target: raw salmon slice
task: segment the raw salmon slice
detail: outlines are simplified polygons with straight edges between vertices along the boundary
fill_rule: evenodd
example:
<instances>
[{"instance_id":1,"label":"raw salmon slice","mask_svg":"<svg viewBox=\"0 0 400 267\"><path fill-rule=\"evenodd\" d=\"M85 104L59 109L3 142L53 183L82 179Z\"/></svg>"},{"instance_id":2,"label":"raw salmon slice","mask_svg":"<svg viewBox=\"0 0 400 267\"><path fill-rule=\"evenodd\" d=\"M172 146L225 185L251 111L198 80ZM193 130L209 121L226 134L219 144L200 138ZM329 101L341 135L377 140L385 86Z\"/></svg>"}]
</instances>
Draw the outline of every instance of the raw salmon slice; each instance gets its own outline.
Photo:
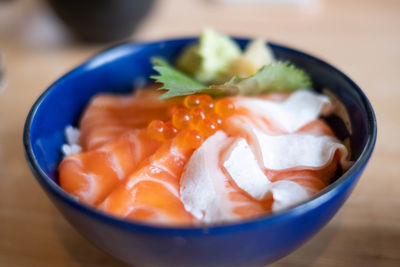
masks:
<instances>
[{"instance_id":1,"label":"raw salmon slice","mask_svg":"<svg viewBox=\"0 0 400 267\"><path fill-rule=\"evenodd\" d=\"M100 94L93 98L86 109L80 121L80 128L81 132L80 143L84 150L88 150L96 148L106 143L122 134L125 130L143 128L147 126L149 122L155 119L164 120L168 119L167 106L167 102L159 99L160 93L155 90L155 85L145 89L137 90L133 95L126 95Z\"/></svg>"},{"instance_id":2,"label":"raw salmon slice","mask_svg":"<svg viewBox=\"0 0 400 267\"><path fill-rule=\"evenodd\" d=\"M304 133L316 136L323 136L323 135L335 137L335 136L332 130L328 124L323 120L321 119L317 119L310 122L299 129L296 133Z\"/></svg>"},{"instance_id":3,"label":"raw salmon slice","mask_svg":"<svg viewBox=\"0 0 400 267\"><path fill-rule=\"evenodd\" d=\"M266 174L270 181L274 182L282 180L292 181L297 183L303 187L310 195L314 195L323 189L331 183L331 178L333 178L340 164L341 157L339 151L337 151L333 159L328 165L323 168L319 169L304 169L304 168L296 170L282 170L278 171L274 170L265 170Z\"/></svg>"},{"instance_id":4,"label":"raw salmon slice","mask_svg":"<svg viewBox=\"0 0 400 267\"><path fill-rule=\"evenodd\" d=\"M184 133L166 142L137 170L131 175L110 194L99 206L100 209L116 216L143 222L176 225L185 225L193 223L193 217L185 210L180 198L179 187L180 178L183 168L193 151L193 148L187 148L179 144L179 139Z\"/></svg>"},{"instance_id":5,"label":"raw salmon slice","mask_svg":"<svg viewBox=\"0 0 400 267\"><path fill-rule=\"evenodd\" d=\"M89 204L97 204L103 200L112 191L116 185L126 177L134 170L138 163L153 153L160 145L160 143L149 138L145 131L137 130L130 130L114 140L94 150L69 155L63 159L58 168L59 174L59 180L61 187L69 193L77 197L82 201Z\"/></svg>"},{"instance_id":6,"label":"raw salmon slice","mask_svg":"<svg viewBox=\"0 0 400 267\"><path fill-rule=\"evenodd\" d=\"M295 182L303 188L311 195L317 193L328 185L331 177L333 177L342 158L338 155L326 166L318 170L311 168L301 167L296 170L273 170L265 169L262 163L262 155L258 139L254 133L255 129L269 135L281 135L292 134L283 130L265 113L257 113L255 108L252 111L252 105L239 105L234 114L224 121L223 128L229 136L233 136L245 138L247 142L251 147L260 165L271 182L276 182L282 180ZM316 136L329 136L334 137L334 133L326 122L318 118L321 112L328 114L330 104L323 98L315 102L312 99L312 95L307 95L309 101L317 106L311 109L315 114L308 114L310 120L300 127L293 133L306 134ZM290 99L290 95L284 94L272 94L267 97L260 98L256 98L255 101L265 100L279 104ZM232 97L231 100L235 103L241 102L245 98L239 97ZM348 164L343 164L344 168ZM284 118L291 118L289 116Z\"/></svg>"}]
</instances>

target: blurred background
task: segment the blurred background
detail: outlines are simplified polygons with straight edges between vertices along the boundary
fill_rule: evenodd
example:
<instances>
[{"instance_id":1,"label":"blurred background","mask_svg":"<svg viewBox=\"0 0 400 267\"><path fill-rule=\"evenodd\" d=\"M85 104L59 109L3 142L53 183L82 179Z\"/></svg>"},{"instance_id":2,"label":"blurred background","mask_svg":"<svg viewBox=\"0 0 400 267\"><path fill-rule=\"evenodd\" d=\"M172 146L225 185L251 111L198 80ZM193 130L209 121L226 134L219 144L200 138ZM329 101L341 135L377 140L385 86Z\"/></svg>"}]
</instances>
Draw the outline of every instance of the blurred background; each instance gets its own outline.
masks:
<instances>
[{"instance_id":1,"label":"blurred background","mask_svg":"<svg viewBox=\"0 0 400 267\"><path fill-rule=\"evenodd\" d=\"M300 49L326 60L346 73L362 88L371 101L376 113L378 122L378 141L374 156L353 194L341 211L319 234L296 252L277 262L274 266L400 266L400 143L397 138L400 131L400 120L398 104L400 95L400 0L227 0L83 0L79 1L67 0L0 0L0 266L124 266L97 249L72 229L50 203L34 179L25 162L22 145L22 131L24 121L30 108L39 95L54 81L64 73L105 48L122 41L144 41L198 35L204 27L212 27L216 30L237 36L250 37L259 37Z\"/></svg>"}]
</instances>

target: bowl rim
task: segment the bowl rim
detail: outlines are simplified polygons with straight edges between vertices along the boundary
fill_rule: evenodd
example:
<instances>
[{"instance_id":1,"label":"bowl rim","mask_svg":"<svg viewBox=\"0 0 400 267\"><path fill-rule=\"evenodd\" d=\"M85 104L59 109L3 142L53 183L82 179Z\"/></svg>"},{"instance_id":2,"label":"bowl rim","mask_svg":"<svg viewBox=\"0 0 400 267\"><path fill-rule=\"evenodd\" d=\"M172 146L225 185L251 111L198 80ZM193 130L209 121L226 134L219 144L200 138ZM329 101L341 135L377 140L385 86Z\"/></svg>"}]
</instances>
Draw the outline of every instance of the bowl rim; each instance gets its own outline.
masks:
<instances>
[{"instance_id":1,"label":"bowl rim","mask_svg":"<svg viewBox=\"0 0 400 267\"><path fill-rule=\"evenodd\" d=\"M89 70L88 66L102 58L105 58L112 54L124 49L136 47L135 53L140 52L140 47L163 46L167 46L177 42L188 43L195 41L198 37L181 38L165 39L147 42L126 42L114 45L99 52L82 63L72 69L53 82L35 101L28 114L25 123L23 133L23 140L25 156L30 168L37 180L46 191L73 208L95 219L100 220L104 223L131 230L137 230L143 232L186 235L200 235L210 233L218 234L259 227L269 223L275 223L284 220L289 217L304 213L308 210L323 203L338 191L341 186L351 182L352 178L365 167L374 150L377 134L377 123L373 108L368 99L360 87L341 71L323 60L312 55L287 46L272 42L268 42L269 45L312 60L316 63L328 68L346 80L353 88L359 97L367 113L367 141L359 157L347 171L335 181L309 199L300 203L293 207L277 212L250 219L247 219L236 222L223 223L212 225L186 226L167 226L130 221L121 219L105 213L87 204L82 203L65 191L41 169L35 157L30 140L30 130L37 111L46 98L59 83L76 73ZM248 42L251 38L242 38L232 37L237 41Z\"/></svg>"}]
</instances>

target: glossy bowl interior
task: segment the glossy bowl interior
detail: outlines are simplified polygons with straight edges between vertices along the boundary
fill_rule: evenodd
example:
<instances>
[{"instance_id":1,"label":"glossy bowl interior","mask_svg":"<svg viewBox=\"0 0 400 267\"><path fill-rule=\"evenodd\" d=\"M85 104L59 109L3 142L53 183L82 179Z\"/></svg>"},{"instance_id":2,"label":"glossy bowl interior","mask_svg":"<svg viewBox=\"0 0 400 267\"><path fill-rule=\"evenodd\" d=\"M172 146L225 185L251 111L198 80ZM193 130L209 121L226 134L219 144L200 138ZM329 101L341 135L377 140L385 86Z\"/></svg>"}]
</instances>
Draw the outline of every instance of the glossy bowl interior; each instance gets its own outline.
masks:
<instances>
[{"instance_id":1,"label":"glossy bowl interior","mask_svg":"<svg viewBox=\"0 0 400 267\"><path fill-rule=\"evenodd\" d=\"M65 142L64 129L68 124L77 125L81 113L91 97L100 92L129 93L136 84L144 84L152 73L149 57L160 56L172 61L186 45L195 40L191 38L147 43L130 43L117 46L99 54L60 78L43 93L33 106L26 121L24 132L24 143L27 160L34 174L48 196L68 221L83 235L95 245L124 262L138 266L261 266L279 259L297 248L324 226L340 208L351 192L371 156L376 138L376 123L373 110L368 100L359 87L340 71L319 59L298 51L275 44L270 44L274 53L278 59L288 60L307 71L311 76L317 91L327 88L339 98L349 111L352 126L352 133L347 132L342 122L333 116L327 120L340 138L350 137L352 158L356 162L347 172L325 189L310 200L286 211L243 222L205 227L173 228L148 225L120 220L107 215L77 201L57 185L57 166L61 159L60 147ZM236 39L244 47L248 40Z\"/></svg>"}]
</instances>

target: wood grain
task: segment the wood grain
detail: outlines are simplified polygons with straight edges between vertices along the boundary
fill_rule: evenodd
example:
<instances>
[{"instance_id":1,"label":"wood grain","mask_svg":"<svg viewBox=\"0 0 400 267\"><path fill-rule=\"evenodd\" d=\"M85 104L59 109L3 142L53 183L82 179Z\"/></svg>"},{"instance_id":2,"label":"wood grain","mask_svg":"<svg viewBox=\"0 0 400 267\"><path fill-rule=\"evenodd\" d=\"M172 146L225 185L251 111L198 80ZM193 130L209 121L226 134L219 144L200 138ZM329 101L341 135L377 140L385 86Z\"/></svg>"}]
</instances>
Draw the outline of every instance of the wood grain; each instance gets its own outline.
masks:
<instances>
[{"instance_id":1,"label":"wood grain","mask_svg":"<svg viewBox=\"0 0 400 267\"><path fill-rule=\"evenodd\" d=\"M379 134L375 152L362 178L347 203L324 229L297 251L274 264L274 267L299 266L400 266L400 144L398 137L400 130L399 102L400 96L400 1L392 0L379 1L367 0L340 1L336 0L305 1L303 5L293 4L239 3L228 4L224 2L199 0L160 0L132 38L132 40L151 40L187 35L197 35L204 26L212 26L218 30L239 36L262 37L302 49L325 59L345 72L361 86L371 101L375 109L379 126ZM108 45L91 45L78 43L71 38L60 23L41 1L19 0L0 5L0 51L5 59L6 88L0 93L0 266L123 266L119 262L95 248L75 231L54 208L34 179L25 162L22 144L22 128L29 108L44 89L60 75Z\"/></svg>"}]
</instances>

